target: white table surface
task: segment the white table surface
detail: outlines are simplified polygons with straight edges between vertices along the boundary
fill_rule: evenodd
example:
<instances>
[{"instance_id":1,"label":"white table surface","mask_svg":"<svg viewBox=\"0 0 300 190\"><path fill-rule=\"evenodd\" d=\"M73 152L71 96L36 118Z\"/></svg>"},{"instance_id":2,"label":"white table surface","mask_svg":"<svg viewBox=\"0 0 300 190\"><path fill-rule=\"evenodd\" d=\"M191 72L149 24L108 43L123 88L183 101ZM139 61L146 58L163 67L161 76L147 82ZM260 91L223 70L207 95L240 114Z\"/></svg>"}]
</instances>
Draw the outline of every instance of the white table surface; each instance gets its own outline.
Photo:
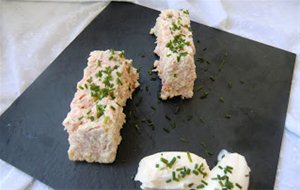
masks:
<instances>
[{"instance_id":1,"label":"white table surface","mask_svg":"<svg viewBox=\"0 0 300 190\"><path fill-rule=\"evenodd\" d=\"M72 0L56 1L8 1L0 0L0 114L4 112L9 106L65 48L108 4L108 2L92 1L85 0L79 1ZM300 69L299 65L300 45L300 1L296 0L283 1L249 1L245 0L233 1L218 0L212 1L197 1L169 0L165 1L157 0L138 0L133 2L159 10L169 7L179 9L184 8L190 10L192 20L270 45L296 53L297 57L293 79L289 105L283 139L275 187L281 190L300 189L299 173L300 169ZM1 160L0 161L0 189L52 189L37 180Z\"/></svg>"}]
</instances>

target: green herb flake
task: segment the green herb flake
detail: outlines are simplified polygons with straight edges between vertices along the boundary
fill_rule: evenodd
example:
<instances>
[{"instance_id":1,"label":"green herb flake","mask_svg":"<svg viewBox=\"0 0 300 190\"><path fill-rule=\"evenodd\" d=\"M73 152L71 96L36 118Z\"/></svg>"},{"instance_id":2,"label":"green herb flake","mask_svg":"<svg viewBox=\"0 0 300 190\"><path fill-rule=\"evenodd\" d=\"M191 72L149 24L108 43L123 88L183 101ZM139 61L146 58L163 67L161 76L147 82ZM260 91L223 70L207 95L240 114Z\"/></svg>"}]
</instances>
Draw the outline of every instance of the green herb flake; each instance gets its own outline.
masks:
<instances>
[{"instance_id":1,"label":"green herb flake","mask_svg":"<svg viewBox=\"0 0 300 190\"><path fill-rule=\"evenodd\" d=\"M173 122L170 122L170 125L172 129L176 128L176 124L175 121L171 121Z\"/></svg>"},{"instance_id":2,"label":"green herb flake","mask_svg":"<svg viewBox=\"0 0 300 190\"><path fill-rule=\"evenodd\" d=\"M101 60L98 60L97 63L98 68L101 64Z\"/></svg>"},{"instance_id":3,"label":"green herb flake","mask_svg":"<svg viewBox=\"0 0 300 190\"><path fill-rule=\"evenodd\" d=\"M151 80L152 81L156 81L158 79L155 77L151 77L150 81Z\"/></svg>"},{"instance_id":4,"label":"green herb flake","mask_svg":"<svg viewBox=\"0 0 300 190\"><path fill-rule=\"evenodd\" d=\"M189 11L187 10L183 10L183 13L189 15Z\"/></svg>"},{"instance_id":5,"label":"green herb flake","mask_svg":"<svg viewBox=\"0 0 300 190\"><path fill-rule=\"evenodd\" d=\"M230 119L232 117L231 114L226 113L225 116L226 119Z\"/></svg>"},{"instance_id":6,"label":"green herb flake","mask_svg":"<svg viewBox=\"0 0 300 190\"><path fill-rule=\"evenodd\" d=\"M201 91L204 87L201 85L197 87L196 90L197 92Z\"/></svg>"},{"instance_id":7,"label":"green herb flake","mask_svg":"<svg viewBox=\"0 0 300 190\"><path fill-rule=\"evenodd\" d=\"M166 128L163 128L163 129L166 133L170 133L170 130Z\"/></svg>"},{"instance_id":8,"label":"green herb flake","mask_svg":"<svg viewBox=\"0 0 300 190\"><path fill-rule=\"evenodd\" d=\"M92 121L94 121L94 116L91 116L88 118Z\"/></svg>"},{"instance_id":9,"label":"green herb flake","mask_svg":"<svg viewBox=\"0 0 300 190\"><path fill-rule=\"evenodd\" d=\"M221 72L225 64L225 61L224 58L218 67L218 72Z\"/></svg>"},{"instance_id":10,"label":"green herb flake","mask_svg":"<svg viewBox=\"0 0 300 190\"><path fill-rule=\"evenodd\" d=\"M178 56L177 57L177 61L179 62L182 56L183 57L184 57L188 55L188 52L180 52Z\"/></svg>"},{"instance_id":11,"label":"green herb flake","mask_svg":"<svg viewBox=\"0 0 300 190\"><path fill-rule=\"evenodd\" d=\"M165 115L165 118L170 121L171 121L171 118L167 115Z\"/></svg>"},{"instance_id":12,"label":"green herb flake","mask_svg":"<svg viewBox=\"0 0 300 190\"><path fill-rule=\"evenodd\" d=\"M240 189L242 189L242 186L240 184L236 183L234 184Z\"/></svg>"},{"instance_id":13,"label":"green herb flake","mask_svg":"<svg viewBox=\"0 0 300 190\"><path fill-rule=\"evenodd\" d=\"M155 111L156 111L156 108L154 106L150 106L151 109Z\"/></svg>"},{"instance_id":14,"label":"green herb flake","mask_svg":"<svg viewBox=\"0 0 300 190\"><path fill-rule=\"evenodd\" d=\"M159 168L159 164L156 164L155 167L158 168Z\"/></svg>"},{"instance_id":15,"label":"green herb flake","mask_svg":"<svg viewBox=\"0 0 300 190\"><path fill-rule=\"evenodd\" d=\"M106 106L107 105L103 105L99 104L95 106L97 107L96 108L97 118L101 117L104 113Z\"/></svg>"},{"instance_id":16,"label":"green herb flake","mask_svg":"<svg viewBox=\"0 0 300 190\"><path fill-rule=\"evenodd\" d=\"M209 78L213 83L215 81L215 77L214 76L210 76Z\"/></svg>"},{"instance_id":17,"label":"green herb flake","mask_svg":"<svg viewBox=\"0 0 300 190\"><path fill-rule=\"evenodd\" d=\"M79 121L83 119L84 116L82 116L78 118Z\"/></svg>"},{"instance_id":18,"label":"green herb flake","mask_svg":"<svg viewBox=\"0 0 300 190\"><path fill-rule=\"evenodd\" d=\"M110 116L104 116L104 124L107 124L110 118L108 117Z\"/></svg>"},{"instance_id":19,"label":"green herb flake","mask_svg":"<svg viewBox=\"0 0 300 190\"><path fill-rule=\"evenodd\" d=\"M208 184L206 181L202 180L201 181L202 183L207 186Z\"/></svg>"},{"instance_id":20,"label":"green herb flake","mask_svg":"<svg viewBox=\"0 0 300 190\"><path fill-rule=\"evenodd\" d=\"M191 162L193 162L191 157L190 152L187 152L187 155L189 162L193 163Z\"/></svg>"},{"instance_id":21,"label":"green herb flake","mask_svg":"<svg viewBox=\"0 0 300 190\"><path fill-rule=\"evenodd\" d=\"M173 180L169 179L165 181L167 182L165 183L169 183Z\"/></svg>"},{"instance_id":22,"label":"green herb flake","mask_svg":"<svg viewBox=\"0 0 300 190\"><path fill-rule=\"evenodd\" d=\"M85 89L81 86L78 87L82 90Z\"/></svg>"},{"instance_id":23,"label":"green herb flake","mask_svg":"<svg viewBox=\"0 0 300 190\"><path fill-rule=\"evenodd\" d=\"M230 82L227 83L228 88L232 88L232 83Z\"/></svg>"},{"instance_id":24,"label":"green herb flake","mask_svg":"<svg viewBox=\"0 0 300 190\"><path fill-rule=\"evenodd\" d=\"M224 103L224 99L225 98L221 97L219 99L220 102Z\"/></svg>"},{"instance_id":25,"label":"green herb flake","mask_svg":"<svg viewBox=\"0 0 300 190\"><path fill-rule=\"evenodd\" d=\"M151 68L149 69L148 69L147 73L150 75L152 75L152 71L153 73L152 68Z\"/></svg>"},{"instance_id":26,"label":"green herb flake","mask_svg":"<svg viewBox=\"0 0 300 190\"><path fill-rule=\"evenodd\" d=\"M92 78L91 76L88 80L87 78L87 82L90 83L92 82Z\"/></svg>"},{"instance_id":27,"label":"green herb flake","mask_svg":"<svg viewBox=\"0 0 300 190\"><path fill-rule=\"evenodd\" d=\"M201 189L205 187L203 184L201 184L196 187L197 189Z\"/></svg>"},{"instance_id":28,"label":"green herb flake","mask_svg":"<svg viewBox=\"0 0 300 190\"><path fill-rule=\"evenodd\" d=\"M179 113L180 109L180 106L177 106L175 109L175 114Z\"/></svg>"},{"instance_id":29,"label":"green herb flake","mask_svg":"<svg viewBox=\"0 0 300 190\"><path fill-rule=\"evenodd\" d=\"M138 124L135 124L134 126L137 132L140 133L140 128Z\"/></svg>"},{"instance_id":30,"label":"green herb flake","mask_svg":"<svg viewBox=\"0 0 300 190\"><path fill-rule=\"evenodd\" d=\"M116 81L116 82L118 85L122 85L123 84L120 79L121 78L117 78Z\"/></svg>"},{"instance_id":31,"label":"green herb flake","mask_svg":"<svg viewBox=\"0 0 300 190\"><path fill-rule=\"evenodd\" d=\"M120 58L124 58L125 57L125 53L123 49L119 54Z\"/></svg>"},{"instance_id":32,"label":"green herb flake","mask_svg":"<svg viewBox=\"0 0 300 190\"><path fill-rule=\"evenodd\" d=\"M200 97L202 99L208 98L207 97L209 93L206 91L204 91Z\"/></svg>"},{"instance_id":33,"label":"green herb flake","mask_svg":"<svg viewBox=\"0 0 300 190\"><path fill-rule=\"evenodd\" d=\"M122 74L121 73L117 71L116 73L118 77L121 77Z\"/></svg>"},{"instance_id":34,"label":"green herb flake","mask_svg":"<svg viewBox=\"0 0 300 190\"><path fill-rule=\"evenodd\" d=\"M187 117L187 121L189 121L193 119L193 115L188 115Z\"/></svg>"},{"instance_id":35,"label":"green herb flake","mask_svg":"<svg viewBox=\"0 0 300 190\"><path fill-rule=\"evenodd\" d=\"M172 168L172 167L176 161L176 157L173 157L171 161L168 163L168 167L171 168Z\"/></svg>"},{"instance_id":36,"label":"green herb flake","mask_svg":"<svg viewBox=\"0 0 300 190\"><path fill-rule=\"evenodd\" d=\"M182 137L181 136L180 141L184 143L189 143L189 142L186 138Z\"/></svg>"}]
</instances>

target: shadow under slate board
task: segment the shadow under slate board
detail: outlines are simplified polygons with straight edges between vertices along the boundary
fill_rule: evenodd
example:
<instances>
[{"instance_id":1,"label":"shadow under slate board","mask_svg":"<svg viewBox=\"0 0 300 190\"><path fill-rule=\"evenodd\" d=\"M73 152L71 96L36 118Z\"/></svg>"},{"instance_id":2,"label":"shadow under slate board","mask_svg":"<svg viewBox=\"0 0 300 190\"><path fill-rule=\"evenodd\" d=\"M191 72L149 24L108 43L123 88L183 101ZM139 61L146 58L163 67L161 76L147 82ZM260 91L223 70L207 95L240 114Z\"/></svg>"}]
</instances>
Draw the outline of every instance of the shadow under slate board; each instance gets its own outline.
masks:
<instances>
[{"instance_id":1,"label":"shadow under slate board","mask_svg":"<svg viewBox=\"0 0 300 190\"><path fill-rule=\"evenodd\" d=\"M142 157L161 151L190 151L204 157L212 169L216 162L218 152L224 148L232 152L237 152L245 156L251 169L250 189L273 189L286 114L295 58L294 54L196 23L191 23L197 52L196 56L197 78L194 97L184 101L177 98L163 102L157 98L160 91L161 83L156 74L148 73L157 57L153 54L155 38L148 34L160 12L129 3L111 3L62 53L12 105L0 118L0 158L56 189L138 189L140 184L132 180ZM126 51L126 57L134 60L134 66L140 69L140 88L135 92L132 100L128 101L125 110L127 122L121 132L123 139L119 147L116 161L112 164L90 164L83 162L73 162L68 160L67 153L68 145L67 134L63 129L62 122L69 110L69 105L74 95L77 81L81 79L89 52L96 49L103 50L111 48Z\"/></svg>"}]
</instances>

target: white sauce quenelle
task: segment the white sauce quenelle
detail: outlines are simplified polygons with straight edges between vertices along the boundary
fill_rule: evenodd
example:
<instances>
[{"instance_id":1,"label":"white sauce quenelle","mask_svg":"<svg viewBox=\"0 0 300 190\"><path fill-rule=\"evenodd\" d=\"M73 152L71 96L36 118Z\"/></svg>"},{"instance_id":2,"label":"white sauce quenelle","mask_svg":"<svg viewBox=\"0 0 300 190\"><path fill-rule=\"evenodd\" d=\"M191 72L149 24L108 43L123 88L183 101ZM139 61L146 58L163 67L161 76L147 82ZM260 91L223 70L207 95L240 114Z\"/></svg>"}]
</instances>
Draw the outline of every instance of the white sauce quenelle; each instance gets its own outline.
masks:
<instances>
[{"instance_id":1,"label":"white sauce quenelle","mask_svg":"<svg viewBox=\"0 0 300 190\"><path fill-rule=\"evenodd\" d=\"M181 96L183 98L191 98L193 95L194 82L196 78L196 67L194 63L195 48L190 25L190 18L188 10L180 10L182 11L168 9L162 11L156 21L155 26L151 29L150 34L154 34L157 38L156 43L157 45L154 51L160 58L160 59L154 62L154 67L162 81L161 97L163 100L177 96Z\"/></svg>"},{"instance_id":2,"label":"white sauce quenelle","mask_svg":"<svg viewBox=\"0 0 300 190\"><path fill-rule=\"evenodd\" d=\"M140 161L138 171L135 180L143 182L142 183L141 189L188 189L194 187L199 183L208 175L209 171L209 167L204 159L192 153L186 152L161 152L144 158Z\"/></svg>"},{"instance_id":3,"label":"white sauce quenelle","mask_svg":"<svg viewBox=\"0 0 300 190\"><path fill-rule=\"evenodd\" d=\"M236 153L229 153L224 156L212 170L210 170L206 162L206 160L194 154L187 152L161 152L145 157L140 161L138 171L134 180L142 182L141 188L144 189L179 190L196 189L215 190L230 189L237 190L242 189L247 190L249 183L249 176L250 170L244 157Z\"/></svg>"},{"instance_id":4,"label":"white sauce quenelle","mask_svg":"<svg viewBox=\"0 0 300 190\"><path fill-rule=\"evenodd\" d=\"M139 76L136 69L132 65L132 60L125 59L124 52L111 50L104 51L92 51L88 60L88 65L84 70L84 75L81 81L78 82L76 92L70 106L71 109L63 123L69 135L69 142L70 146L68 152L69 160L77 160L90 162L109 163L114 162L118 146L121 141L120 131L125 121L125 115L123 112L123 107L126 103L126 100L131 97L134 90L139 86L138 79Z\"/></svg>"}]
</instances>

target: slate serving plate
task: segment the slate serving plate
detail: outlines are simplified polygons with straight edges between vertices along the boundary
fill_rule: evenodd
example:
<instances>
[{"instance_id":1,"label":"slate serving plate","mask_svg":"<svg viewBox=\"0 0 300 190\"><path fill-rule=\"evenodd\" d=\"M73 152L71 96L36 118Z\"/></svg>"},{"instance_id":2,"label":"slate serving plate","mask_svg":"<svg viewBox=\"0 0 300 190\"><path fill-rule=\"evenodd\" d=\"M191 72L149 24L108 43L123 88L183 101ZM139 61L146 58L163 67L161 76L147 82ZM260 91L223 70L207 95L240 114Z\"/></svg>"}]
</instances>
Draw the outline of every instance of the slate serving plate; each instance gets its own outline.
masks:
<instances>
[{"instance_id":1,"label":"slate serving plate","mask_svg":"<svg viewBox=\"0 0 300 190\"><path fill-rule=\"evenodd\" d=\"M198 78L195 85L195 94L192 99L183 101L178 98L162 102L157 97L161 86L156 74L149 75L148 71L157 57L153 54L155 38L147 34L154 24L159 12L129 3L111 3L62 53L12 105L0 118L0 158L56 189L138 189L140 184L130 178L135 175L139 160L143 157L160 151L175 150L191 151L207 159L211 168L215 165L218 152L224 148L230 151L240 153L245 156L252 170L251 175L250 189L273 189L286 114L295 58L294 54L196 23L192 23L195 44L197 49L196 60ZM135 92L132 100L127 102L125 110L127 122L121 132L123 139L118 151L116 163L105 165L69 161L67 157L68 142L67 135L61 123L69 110L69 104L75 92L76 83L81 79L89 52L96 49L111 49L125 50L127 57L134 60L134 66L140 69L140 89Z\"/></svg>"}]
</instances>

